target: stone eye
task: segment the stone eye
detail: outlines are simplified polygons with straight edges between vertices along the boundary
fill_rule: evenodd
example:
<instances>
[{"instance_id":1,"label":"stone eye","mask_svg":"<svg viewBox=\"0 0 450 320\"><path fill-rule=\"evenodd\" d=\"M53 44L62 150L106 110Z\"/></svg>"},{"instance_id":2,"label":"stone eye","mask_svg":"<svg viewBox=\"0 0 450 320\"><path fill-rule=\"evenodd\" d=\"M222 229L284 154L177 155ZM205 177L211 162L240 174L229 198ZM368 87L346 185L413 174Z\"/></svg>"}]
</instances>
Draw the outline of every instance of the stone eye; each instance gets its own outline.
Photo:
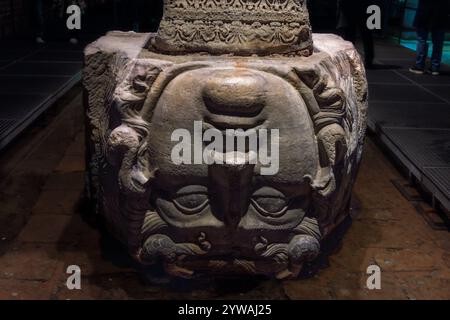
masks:
<instances>
[{"instance_id":1,"label":"stone eye","mask_svg":"<svg viewBox=\"0 0 450 320\"><path fill-rule=\"evenodd\" d=\"M173 200L173 202L177 209L186 214L195 214L200 212L205 209L209 202L207 191L207 189L201 186L190 186L181 189L178 191Z\"/></svg>"},{"instance_id":2,"label":"stone eye","mask_svg":"<svg viewBox=\"0 0 450 320\"><path fill-rule=\"evenodd\" d=\"M282 193L277 190L270 188L265 187L259 190L253 195L251 200L252 204L259 213L264 216L275 217L279 217L283 216L286 212L288 208L289 202L287 198Z\"/></svg>"}]
</instances>

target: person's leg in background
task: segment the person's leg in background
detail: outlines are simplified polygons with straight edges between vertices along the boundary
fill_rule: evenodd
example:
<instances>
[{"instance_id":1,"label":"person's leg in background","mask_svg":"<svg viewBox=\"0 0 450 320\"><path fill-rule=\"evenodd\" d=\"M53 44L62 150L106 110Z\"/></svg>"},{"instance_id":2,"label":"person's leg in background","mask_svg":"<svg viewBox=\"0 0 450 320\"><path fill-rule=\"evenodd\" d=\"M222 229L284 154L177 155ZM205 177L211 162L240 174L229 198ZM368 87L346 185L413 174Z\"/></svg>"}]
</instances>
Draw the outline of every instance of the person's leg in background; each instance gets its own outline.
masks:
<instances>
[{"instance_id":1,"label":"person's leg in background","mask_svg":"<svg viewBox=\"0 0 450 320\"><path fill-rule=\"evenodd\" d=\"M138 32L140 31L140 19L141 1L139 0L132 0L133 19L133 31Z\"/></svg>"},{"instance_id":2,"label":"person's leg in background","mask_svg":"<svg viewBox=\"0 0 450 320\"><path fill-rule=\"evenodd\" d=\"M33 18L35 25L35 38L36 42L40 44L44 44L45 43L44 39L45 25L44 11L43 6L43 1L41 0L34 0L33 3L33 12L34 16Z\"/></svg>"},{"instance_id":3,"label":"person's leg in background","mask_svg":"<svg viewBox=\"0 0 450 320\"><path fill-rule=\"evenodd\" d=\"M360 30L363 43L364 51L364 56L365 64L366 68L370 68L373 67L373 62L375 54L374 49L374 43L372 31L367 28L365 24L362 24Z\"/></svg>"},{"instance_id":4,"label":"person's leg in background","mask_svg":"<svg viewBox=\"0 0 450 320\"><path fill-rule=\"evenodd\" d=\"M72 0L70 1L66 1L64 9L64 11L66 11L68 6L72 5L76 5L80 8L81 12L80 11L81 17L80 15L81 22L81 26L83 26L83 21L82 17L83 17L85 12L87 9L87 2L83 0ZM77 29L73 29L71 30L67 29L67 35L71 44L76 45L78 44L81 32L81 30Z\"/></svg>"},{"instance_id":5,"label":"person's leg in background","mask_svg":"<svg viewBox=\"0 0 450 320\"><path fill-rule=\"evenodd\" d=\"M425 66L428 53L428 45L427 41L428 37L428 29L422 28L418 28L417 31L417 52L416 61L415 65L411 68L410 69L411 72L418 74L423 74L425 71Z\"/></svg>"},{"instance_id":6,"label":"person's leg in background","mask_svg":"<svg viewBox=\"0 0 450 320\"><path fill-rule=\"evenodd\" d=\"M341 36L347 41L354 43L356 42L357 30L357 22L351 0L337 0L338 14L338 23L337 28Z\"/></svg>"},{"instance_id":7,"label":"person's leg in background","mask_svg":"<svg viewBox=\"0 0 450 320\"><path fill-rule=\"evenodd\" d=\"M77 45L79 41L80 31L76 29L72 30L68 30L68 32L69 42L74 45Z\"/></svg>"},{"instance_id":8,"label":"person's leg in background","mask_svg":"<svg viewBox=\"0 0 450 320\"><path fill-rule=\"evenodd\" d=\"M431 73L434 75L439 75L439 71L440 69L443 52L444 41L445 37L445 31L440 29L434 29L436 30L432 30L432 34L433 50L431 60Z\"/></svg>"},{"instance_id":9,"label":"person's leg in background","mask_svg":"<svg viewBox=\"0 0 450 320\"><path fill-rule=\"evenodd\" d=\"M383 20L382 26L382 30L381 32L383 37L386 37L390 34L388 33L389 27L389 23L391 16L391 10L393 7L393 0L383 0L382 3L382 22Z\"/></svg>"},{"instance_id":10,"label":"person's leg in background","mask_svg":"<svg viewBox=\"0 0 450 320\"><path fill-rule=\"evenodd\" d=\"M346 39L346 28L348 28L348 21L342 6L342 0L337 0L337 4L336 2L337 7L336 18L337 22L336 27L337 34L343 38ZM307 3L311 4L311 1Z\"/></svg>"},{"instance_id":11,"label":"person's leg in background","mask_svg":"<svg viewBox=\"0 0 450 320\"><path fill-rule=\"evenodd\" d=\"M357 29L355 25L351 23L349 23L348 26L345 27L343 37L344 35L344 39L353 43L354 44L356 43L357 33Z\"/></svg>"},{"instance_id":12,"label":"person's leg in background","mask_svg":"<svg viewBox=\"0 0 450 320\"><path fill-rule=\"evenodd\" d=\"M375 54L374 50L374 46L373 31L368 28L367 23L367 19L368 15L367 13L367 9L371 4L373 2L366 0L359 0L358 2L353 4L355 6L354 13L357 25L357 28L359 31L363 45L364 51L364 59L366 68L373 68L373 62Z\"/></svg>"},{"instance_id":13,"label":"person's leg in background","mask_svg":"<svg viewBox=\"0 0 450 320\"><path fill-rule=\"evenodd\" d=\"M347 17L347 22L345 26L342 30L342 37L347 41L349 41L353 43L354 44L356 44L357 36L357 23L354 18L349 18L348 14Z\"/></svg>"},{"instance_id":14,"label":"person's leg in background","mask_svg":"<svg viewBox=\"0 0 450 320\"><path fill-rule=\"evenodd\" d=\"M119 4L120 0L113 0L113 24L115 29L119 29Z\"/></svg>"}]
</instances>

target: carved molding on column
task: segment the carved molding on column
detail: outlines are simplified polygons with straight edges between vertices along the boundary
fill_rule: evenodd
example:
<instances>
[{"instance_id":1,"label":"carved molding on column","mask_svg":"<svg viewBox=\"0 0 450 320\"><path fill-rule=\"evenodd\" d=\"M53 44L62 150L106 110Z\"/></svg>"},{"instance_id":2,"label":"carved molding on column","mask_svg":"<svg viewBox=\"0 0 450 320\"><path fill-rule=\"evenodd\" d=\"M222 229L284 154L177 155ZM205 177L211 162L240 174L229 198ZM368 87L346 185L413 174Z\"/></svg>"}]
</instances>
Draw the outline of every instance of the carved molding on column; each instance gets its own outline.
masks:
<instances>
[{"instance_id":1,"label":"carved molding on column","mask_svg":"<svg viewBox=\"0 0 450 320\"><path fill-rule=\"evenodd\" d=\"M157 51L172 54L182 54L192 52L207 52L211 54L261 55L294 53L305 56L312 55L312 43L310 22L305 0L165 0L165 6L164 15L157 35L151 39L150 48Z\"/></svg>"}]
</instances>

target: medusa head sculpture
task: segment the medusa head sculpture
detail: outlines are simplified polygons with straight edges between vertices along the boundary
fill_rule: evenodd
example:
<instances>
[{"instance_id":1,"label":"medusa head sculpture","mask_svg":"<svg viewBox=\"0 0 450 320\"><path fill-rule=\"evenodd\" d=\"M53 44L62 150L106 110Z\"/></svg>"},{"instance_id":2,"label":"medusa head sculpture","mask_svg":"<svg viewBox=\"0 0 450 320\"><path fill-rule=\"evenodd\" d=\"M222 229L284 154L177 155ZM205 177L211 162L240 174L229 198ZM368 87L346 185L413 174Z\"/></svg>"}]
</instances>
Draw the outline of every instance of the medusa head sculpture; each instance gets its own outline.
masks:
<instances>
[{"instance_id":1,"label":"medusa head sculpture","mask_svg":"<svg viewBox=\"0 0 450 320\"><path fill-rule=\"evenodd\" d=\"M352 45L335 36L316 36L313 47L304 1L296 0L275 1L267 0L168 0L160 32L140 37L142 46L132 58L120 50L105 53L101 50L88 55L85 82L88 93L88 111L93 149L89 163L98 210L105 218L111 230L128 248L131 255L142 264L162 263L169 274L181 277L191 277L198 273L266 274L282 278L296 277L305 262L313 260L320 253L320 243L348 215L352 189L361 159L367 111L367 83L360 59ZM257 27L253 34L245 28L235 29L239 24L269 27L277 36L269 39ZM205 20L191 28L190 12L196 11L200 18L204 12ZM252 14L233 22L224 22L223 15L237 18L244 11ZM122 40L128 35L115 33L105 37L108 41ZM92 75L108 73L101 84ZM213 37L209 27L221 25ZM184 23L174 19L183 12ZM223 145L240 137L242 142ZM191 34L182 28L198 30ZM201 32L206 24L209 31Z\"/></svg>"}]
</instances>

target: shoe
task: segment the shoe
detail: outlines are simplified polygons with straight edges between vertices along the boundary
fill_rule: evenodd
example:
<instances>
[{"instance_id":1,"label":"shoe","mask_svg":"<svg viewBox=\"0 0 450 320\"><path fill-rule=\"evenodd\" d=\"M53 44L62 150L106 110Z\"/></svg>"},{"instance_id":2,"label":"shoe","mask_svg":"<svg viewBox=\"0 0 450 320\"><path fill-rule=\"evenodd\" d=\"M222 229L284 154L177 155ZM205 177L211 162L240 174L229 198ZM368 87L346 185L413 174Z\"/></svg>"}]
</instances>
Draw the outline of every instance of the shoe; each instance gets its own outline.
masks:
<instances>
[{"instance_id":1,"label":"shoe","mask_svg":"<svg viewBox=\"0 0 450 320\"><path fill-rule=\"evenodd\" d=\"M76 38L72 38L68 41L73 45L77 45L78 44L78 40Z\"/></svg>"},{"instance_id":2,"label":"shoe","mask_svg":"<svg viewBox=\"0 0 450 320\"><path fill-rule=\"evenodd\" d=\"M411 72L415 74L419 74L421 75L425 73L425 70L417 67L418 66L413 66L415 67L412 67L408 70Z\"/></svg>"},{"instance_id":3,"label":"shoe","mask_svg":"<svg viewBox=\"0 0 450 320\"><path fill-rule=\"evenodd\" d=\"M41 44L45 44L45 42L43 38L41 37L36 37L35 41L37 42L35 43Z\"/></svg>"},{"instance_id":4,"label":"shoe","mask_svg":"<svg viewBox=\"0 0 450 320\"><path fill-rule=\"evenodd\" d=\"M431 75L435 76L439 76L440 74L441 73L437 70L432 70L431 73Z\"/></svg>"}]
</instances>

